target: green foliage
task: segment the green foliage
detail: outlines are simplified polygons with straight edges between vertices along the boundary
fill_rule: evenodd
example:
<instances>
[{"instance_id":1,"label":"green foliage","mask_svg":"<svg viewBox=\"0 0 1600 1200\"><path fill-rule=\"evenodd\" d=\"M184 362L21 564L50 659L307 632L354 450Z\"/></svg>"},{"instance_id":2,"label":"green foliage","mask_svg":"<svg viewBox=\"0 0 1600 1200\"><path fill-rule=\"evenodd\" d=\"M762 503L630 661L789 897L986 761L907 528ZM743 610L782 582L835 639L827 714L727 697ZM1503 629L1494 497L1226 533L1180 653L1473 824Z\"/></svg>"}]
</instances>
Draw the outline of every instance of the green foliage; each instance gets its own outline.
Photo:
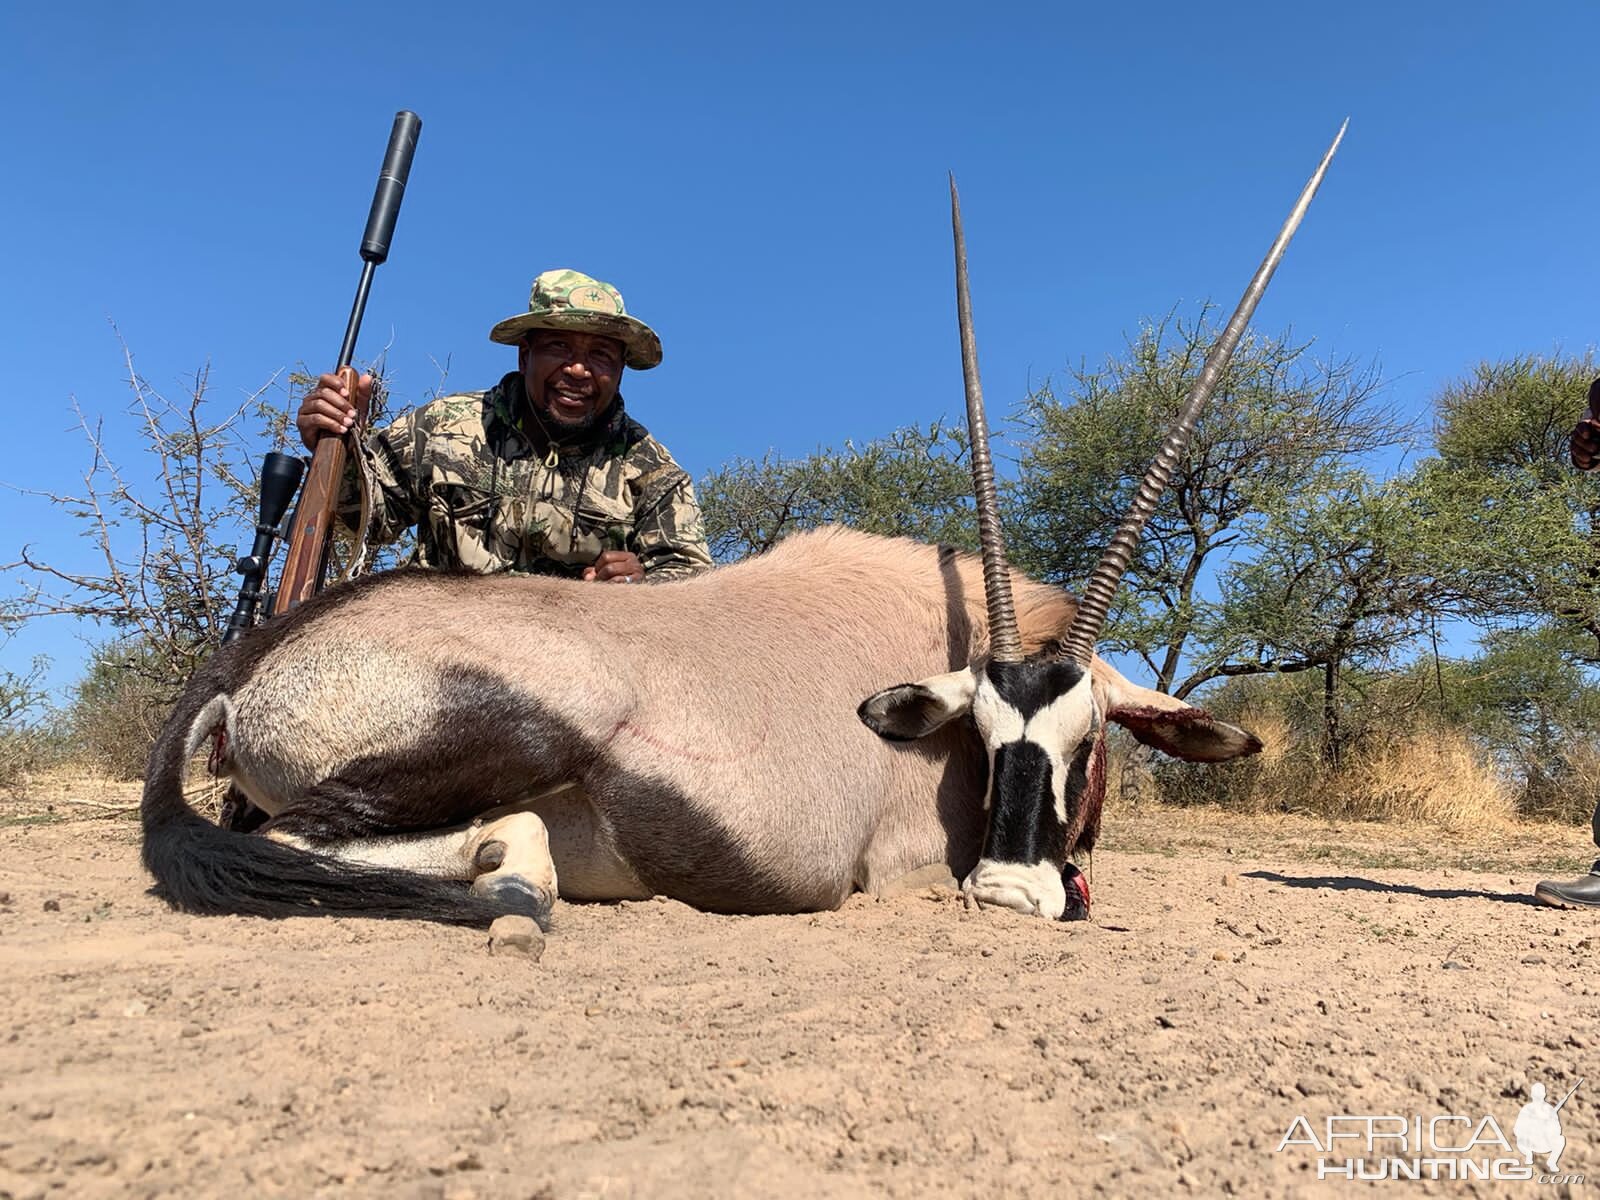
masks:
<instances>
[{"instance_id":1,"label":"green foliage","mask_svg":"<svg viewBox=\"0 0 1600 1200\"><path fill-rule=\"evenodd\" d=\"M27 724L47 705L47 696L39 686L49 661L41 656L33 660L28 671L22 675L9 671L0 672L0 728L17 728Z\"/></svg>"},{"instance_id":2,"label":"green foliage","mask_svg":"<svg viewBox=\"0 0 1600 1200\"><path fill-rule=\"evenodd\" d=\"M1378 483L1361 471L1332 469L1321 472L1296 494L1279 499L1253 534L1254 557L1232 564L1223 576L1221 601L1196 628L1208 651L1192 680L1260 673L1315 672L1320 678L1322 721L1317 740L1325 762L1337 763L1350 739L1339 689L1353 670L1369 673L1404 664L1417 640L1453 609L1454 593L1433 571L1421 530L1428 516L1405 479Z\"/></svg>"},{"instance_id":3,"label":"green foliage","mask_svg":"<svg viewBox=\"0 0 1600 1200\"><path fill-rule=\"evenodd\" d=\"M1588 635L1587 657L1594 662L1600 654L1600 558L1591 533L1593 519L1589 511L1596 498L1596 482L1569 471L1544 479L1542 467L1490 473L1470 467L1451 467L1439 459L1418 464L1413 487L1431 515L1421 533L1436 570L1462 598L1461 615L1485 628L1558 622Z\"/></svg>"},{"instance_id":4,"label":"green foliage","mask_svg":"<svg viewBox=\"0 0 1600 1200\"><path fill-rule=\"evenodd\" d=\"M1577 357L1526 356L1501 363L1481 363L1467 378L1444 385L1438 397L1437 458L1422 463L1417 470L1418 489L1432 513L1427 531L1436 567L1465 599L1465 616L1487 627L1559 624L1586 637L1583 658L1600 663L1600 481L1578 474L1569 466L1568 435L1583 410L1586 390L1597 369L1592 353Z\"/></svg>"},{"instance_id":5,"label":"green foliage","mask_svg":"<svg viewBox=\"0 0 1600 1200\"><path fill-rule=\"evenodd\" d=\"M1480 362L1467 377L1445 383L1435 399L1437 428L1434 445L1443 464L1450 469L1469 469L1494 474L1515 474L1526 471L1546 482L1558 481L1568 460L1568 436L1584 409L1587 387L1597 373L1593 351L1577 357L1527 355L1500 362Z\"/></svg>"},{"instance_id":6,"label":"green foliage","mask_svg":"<svg viewBox=\"0 0 1600 1200\"><path fill-rule=\"evenodd\" d=\"M785 459L770 452L759 462L739 458L708 475L696 485L713 557L723 563L766 551L788 533L835 522L861 530L971 548L976 546L976 523L964 433L936 421L925 428L906 428L859 446L847 441L842 450L823 448L802 459Z\"/></svg>"},{"instance_id":7,"label":"green foliage","mask_svg":"<svg viewBox=\"0 0 1600 1200\"><path fill-rule=\"evenodd\" d=\"M1199 630L1215 656L1225 661L1259 665L1263 671L1285 671L1323 664L1374 660L1420 631L1415 622L1426 618L1410 588L1419 565L1410 553L1415 528L1401 487L1380 485L1360 471L1328 470L1294 498L1276 497L1253 533L1255 556L1231 565L1223 577L1221 603L1211 610L1214 620Z\"/></svg>"},{"instance_id":8,"label":"green foliage","mask_svg":"<svg viewBox=\"0 0 1600 1200\"><path fill-rule=\"evenodd\" d=\"M49 663L44 657L36 655L25 672L0 671L0 792L16 790L25 784L29 775L47 765L58 756L60 748L52 723L48 695L41 686ZM16 604L0 600L0 647L8 643L19 620Z\"/></svg>"},{"instance_id":9,"label":"green foliage","mask_svg":"<svg viewBox=\"0 0 1600 1200\"><path fill-rule=\"evenodd\" d=\"M1376 401L1377 373L1350 360L1316 361L1307 345L1287 335L1244 337L1200 419L1188 452L1176 466L1168 489L1146 527L1108 625L1106 645L1141 656L1162 688L1182 696L1210 677L1216 661L1184 680L1179 676L1199 627L1230 640L1208 583L1221 562L1255 552L1265 513L1285 512L1327 476L1327 466L1400 443L1407 433ZM1019 418L1025 433L1018 482L1009 495L1017 564L1039 576L1076 589L1097 562L1194 384L1217 331L1206 308L1193 324L1172 318L1142 327L1122 357L1073 373L1064 399L1048 383L1026 401Z\"/></svg>"}]
</instances>

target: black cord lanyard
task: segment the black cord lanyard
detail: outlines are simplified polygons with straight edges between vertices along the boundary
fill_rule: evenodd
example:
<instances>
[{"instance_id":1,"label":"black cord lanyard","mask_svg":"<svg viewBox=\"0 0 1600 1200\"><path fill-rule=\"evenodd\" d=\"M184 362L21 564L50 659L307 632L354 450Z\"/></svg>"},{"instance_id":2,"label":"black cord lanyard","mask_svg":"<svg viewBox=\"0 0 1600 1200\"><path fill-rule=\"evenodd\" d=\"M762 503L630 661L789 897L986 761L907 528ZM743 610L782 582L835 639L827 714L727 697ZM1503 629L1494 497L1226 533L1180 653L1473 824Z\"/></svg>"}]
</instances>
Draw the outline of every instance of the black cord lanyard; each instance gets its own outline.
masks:
<instances>
[{"instance_id":1,"label":"black cord lanyard","mask_svg":"<svg viewBox=\"0 0 1600 1200\"><path fill-rule=\"evenodd\" d=\"M548 471L559 473L564 484L570 489L565 460L559 450L558 444L542 420L530 399L527 403L527 410L547 440L548 451L543 463ZM570 536L567 552L572 555L576 549L578 512L582 507L591 473L590 467L596 451L592 451L578 460L581 472L576 495L571 506ZM554 501L553 488L547 483L546 499ZM603 438L597 449L604 450L606 444Z\"/></svg>"}]
</instances>

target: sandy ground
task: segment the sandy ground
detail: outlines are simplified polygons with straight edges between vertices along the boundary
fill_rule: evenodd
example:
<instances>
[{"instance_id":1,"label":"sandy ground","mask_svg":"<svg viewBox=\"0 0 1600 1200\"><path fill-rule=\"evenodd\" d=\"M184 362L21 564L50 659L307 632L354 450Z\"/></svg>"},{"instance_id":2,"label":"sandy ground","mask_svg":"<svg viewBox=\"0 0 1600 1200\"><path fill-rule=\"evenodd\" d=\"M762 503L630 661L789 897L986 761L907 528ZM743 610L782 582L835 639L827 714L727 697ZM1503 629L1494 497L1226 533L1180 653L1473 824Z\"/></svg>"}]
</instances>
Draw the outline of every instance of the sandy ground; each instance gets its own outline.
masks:
<instances>
[{"instance_id":1,"label":"sandy ground","mask_svg":"<svg viewBox=\"0 0 1600 1200\"><path fill-rule=\"evenodd\" d=\"M1477 836L1171 811L1112 820L1094 866L1095 920L1070 926L965 909L950 890L924 885L818 916L743 918L704 915L669 901L562 907L542 960L487 953L484 934L403 923L184 918L146 895L133 824L57 803L55 812L0 812L0 1197L288 1196L481 1197L1268 1195L1348 1194L1363 1185L1317 1178L1317 1149L1279 1146L1297 1115L1319 1134L1337 1114L1492 1115L1507 1136L1533 1082L1545 1082L1554 1101L1588 1075L1561 1115L1567 1142L1560 1173L1587 1174L1589 1183L1395 1183L1410 1194L1579 1195L1600 1181L1600 915L1537 908L1527 892L1540 875L1588 865L1584 831L1527 826Z\"/></svg>"}]
</instances>

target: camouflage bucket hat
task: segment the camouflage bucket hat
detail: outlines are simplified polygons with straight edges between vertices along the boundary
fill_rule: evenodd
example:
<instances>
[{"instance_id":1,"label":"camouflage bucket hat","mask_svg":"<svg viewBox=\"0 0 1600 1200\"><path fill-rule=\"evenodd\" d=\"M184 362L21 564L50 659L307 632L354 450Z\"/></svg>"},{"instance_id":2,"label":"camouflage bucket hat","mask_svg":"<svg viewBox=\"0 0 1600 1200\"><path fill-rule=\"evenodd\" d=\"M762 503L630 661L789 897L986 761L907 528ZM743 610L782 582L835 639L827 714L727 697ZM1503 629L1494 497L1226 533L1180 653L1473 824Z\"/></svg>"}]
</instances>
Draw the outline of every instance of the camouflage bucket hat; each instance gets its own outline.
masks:
<instances>
[{"instance_id":1,"label":"camouflage bucket hat","mask_svg":"<svg viewBox=\"0 0 1600 1200\"><path fill-rule=\"evenodd\" d=\"M533 282L527 312L503 320L490 331L490 340L507 345L516 345L532 329L565 329L611 337L625 346L624 365L642 371L658 365L663 355L660 340L651 328L626 312L621 294L610 285L573 270L559 269L543 272Z\"/></svg>"}]
</instances>

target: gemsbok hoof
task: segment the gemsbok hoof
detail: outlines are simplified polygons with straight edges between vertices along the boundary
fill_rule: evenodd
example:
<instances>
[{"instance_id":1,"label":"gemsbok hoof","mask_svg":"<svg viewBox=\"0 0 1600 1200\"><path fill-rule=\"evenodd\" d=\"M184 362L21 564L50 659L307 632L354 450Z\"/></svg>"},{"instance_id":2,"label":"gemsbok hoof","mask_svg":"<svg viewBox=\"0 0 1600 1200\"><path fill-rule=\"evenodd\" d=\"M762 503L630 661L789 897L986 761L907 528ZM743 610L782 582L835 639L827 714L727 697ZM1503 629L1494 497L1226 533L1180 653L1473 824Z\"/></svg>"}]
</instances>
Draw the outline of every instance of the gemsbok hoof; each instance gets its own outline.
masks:
<instances>
[{"instance_id":1,"label":"gemsbok hoof","mask_svg":"<svg viewBox=\"0 0 1600 1200\"><path fill-rule=\"evenodd\" d=\"M470 889L476 894L499 902L519 913L533 917L543 929L548 930L551 910L558 891L556 871L550 854L548 832L543 822L532 812L519 812L492 820L473 830L467 846L474 876Z\"/></svg>"},{"instance_id":2,"label":"gemsbok hoof","mask_svg":"<svg viewBox=\"0 0 1600 1200\"><path fill-rule=\"evenodd\" d=\"M493 874L482 876L473 882L470 889L476 894L503 904L514 913L532 918L545 933L550 930L550 917L555 897L552 893L516 875Z\"/></svg>"}]
</instances>

